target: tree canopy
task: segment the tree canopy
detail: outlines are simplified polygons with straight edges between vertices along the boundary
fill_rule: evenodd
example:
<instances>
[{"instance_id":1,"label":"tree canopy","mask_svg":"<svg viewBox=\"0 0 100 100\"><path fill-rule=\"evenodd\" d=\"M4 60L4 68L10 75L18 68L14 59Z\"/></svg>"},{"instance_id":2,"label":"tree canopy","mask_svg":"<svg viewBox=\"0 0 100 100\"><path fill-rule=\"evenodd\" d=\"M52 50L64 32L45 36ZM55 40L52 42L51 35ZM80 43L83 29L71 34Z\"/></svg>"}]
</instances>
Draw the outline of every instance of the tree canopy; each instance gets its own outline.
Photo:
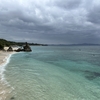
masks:
<instances>
[{"instance_id":1,"label":"tree canopy","mask_svg":"<svg viewBox=\"0 0 100 100\"><path fill-rule=\"evenodd\" d=\"M25 42L18 42L8 41L4 39L0 39L0 50L1 50L5 47L3 46L7 46L16 45L21 46L25 45ZM29 45L34 46L48 46L44 44L33 43L28 43Z\"/></svg>"},{"instance_id":2,"label":"tree canopy","mask_svg":"<svg viewBox=\"0 0 100 100\"><path fill-rule=\"evenodd\" d=\"M4 46L9 46L10 44L7 40L1 39L0 40L0 49L3 49Z\"/></svg>"}]
</instances>

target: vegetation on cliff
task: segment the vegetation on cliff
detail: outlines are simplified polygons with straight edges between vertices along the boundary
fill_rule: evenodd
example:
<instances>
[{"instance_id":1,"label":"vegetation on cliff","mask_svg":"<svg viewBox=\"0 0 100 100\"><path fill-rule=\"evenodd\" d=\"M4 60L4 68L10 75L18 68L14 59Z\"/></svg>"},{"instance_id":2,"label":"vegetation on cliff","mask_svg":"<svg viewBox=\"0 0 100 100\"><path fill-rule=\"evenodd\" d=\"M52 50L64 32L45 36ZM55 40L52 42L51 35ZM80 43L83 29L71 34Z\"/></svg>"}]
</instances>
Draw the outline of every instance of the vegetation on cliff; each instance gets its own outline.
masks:
<instances>
[{"instance_id":1,"label":"vegetation on cliff","mask_svg":"<svg viewBox=\"0 0 100 100\"><path fill-rule=\"evenodd\" d=\"M0 49L1 51L4 47L5 46L9 46L14 45L21 46L25 45L25 42L18 42L8 41L4 39L0 39ZM28 43L29 45L34 46L46 46L48 45L34 43Z\"/></svg>"}]
</instances>

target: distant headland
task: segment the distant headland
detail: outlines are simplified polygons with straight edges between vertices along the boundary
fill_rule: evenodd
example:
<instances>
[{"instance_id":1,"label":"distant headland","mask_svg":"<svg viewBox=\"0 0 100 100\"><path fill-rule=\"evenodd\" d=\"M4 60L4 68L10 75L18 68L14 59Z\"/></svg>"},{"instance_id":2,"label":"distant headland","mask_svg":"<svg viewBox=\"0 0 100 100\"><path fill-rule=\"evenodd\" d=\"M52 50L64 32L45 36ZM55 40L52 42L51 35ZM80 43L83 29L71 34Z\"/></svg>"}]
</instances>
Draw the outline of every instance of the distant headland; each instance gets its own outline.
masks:
<instances>
[{"instance_id":1,"label":"distant headland","mask_svg":"<svg viewBox=\"0 0 100 100\"><path fill-rule=\"evenodd\" d=\"M88 43L83 43L81 44L50 44L47 46L100 46L100 44L96 44Z\"/></svg>"},{"instance_id":2,"label":"distant headland","mask_svg":"<svg viewBox=\"0 0 100 100\"><path fill-rule=\"evenodd\" d=\"M4 39L0 39L0 50L7 51L12 51L21 52L19 51L31 52L32 50L30 46L48 46L44 44L33 43L21 42L8 41Z\"/></svg>"}]
</instances>

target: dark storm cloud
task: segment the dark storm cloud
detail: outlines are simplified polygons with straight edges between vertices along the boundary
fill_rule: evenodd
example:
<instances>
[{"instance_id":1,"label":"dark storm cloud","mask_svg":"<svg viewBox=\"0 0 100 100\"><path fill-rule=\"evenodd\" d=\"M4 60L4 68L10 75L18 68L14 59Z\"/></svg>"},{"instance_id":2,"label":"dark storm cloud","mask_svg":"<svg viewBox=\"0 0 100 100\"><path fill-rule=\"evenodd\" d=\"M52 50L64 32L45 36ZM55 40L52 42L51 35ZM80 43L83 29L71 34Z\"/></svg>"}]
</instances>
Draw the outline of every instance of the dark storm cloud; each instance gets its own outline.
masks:
<instances>
[{"instance_id":1,"label":"dark storm cloud","mask_svg":"<svg viewBox=\"0 0 100 100\"><path fill-rule=\"evenodd\" d=\"M96 24L100 24L100 4L99 6L93 7L89 13L88 16L88 20L92 23Z\"/></svg>"},{"instance_id":2,"label":"dark storm cloud","mask_svg":"<svg viewBox=\"0 0 100 100\"><path fill-rule=\"evenodd\" d=\"M85 43L83 42L92 43L99 43L100 41L100 32L99 34L100 28L100 6L99 0L74 0L7 0L0 0L0 37L3 38L10 40L20 41L24 41L46 43Z\"/></svg>"}]
</instances>

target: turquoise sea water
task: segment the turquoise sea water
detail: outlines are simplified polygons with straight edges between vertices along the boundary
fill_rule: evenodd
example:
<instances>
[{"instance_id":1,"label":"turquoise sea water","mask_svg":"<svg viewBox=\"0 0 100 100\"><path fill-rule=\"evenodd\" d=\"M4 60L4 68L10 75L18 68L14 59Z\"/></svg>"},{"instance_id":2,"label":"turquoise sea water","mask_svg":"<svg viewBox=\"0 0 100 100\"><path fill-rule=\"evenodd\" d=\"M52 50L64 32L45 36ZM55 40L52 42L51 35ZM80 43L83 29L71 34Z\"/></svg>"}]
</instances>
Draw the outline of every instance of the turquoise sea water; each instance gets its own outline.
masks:
<instances>
[{"instance_id":1,"label":"turquoise sea water","mask_svg":"<svg viewBox=\"0 0 100 100\"><path fill-rule=\"evenodd\" d=\"M17 100L100 100L100 47L98 46L36 46L32 47L33 52L27 52L14 54L11 58L10 63L6 66L6 70L4 73L6 81L8 82L11 87L13 87L13 91L11 92L12 98L10 99Z\"/></svg>"}]
</instances>

